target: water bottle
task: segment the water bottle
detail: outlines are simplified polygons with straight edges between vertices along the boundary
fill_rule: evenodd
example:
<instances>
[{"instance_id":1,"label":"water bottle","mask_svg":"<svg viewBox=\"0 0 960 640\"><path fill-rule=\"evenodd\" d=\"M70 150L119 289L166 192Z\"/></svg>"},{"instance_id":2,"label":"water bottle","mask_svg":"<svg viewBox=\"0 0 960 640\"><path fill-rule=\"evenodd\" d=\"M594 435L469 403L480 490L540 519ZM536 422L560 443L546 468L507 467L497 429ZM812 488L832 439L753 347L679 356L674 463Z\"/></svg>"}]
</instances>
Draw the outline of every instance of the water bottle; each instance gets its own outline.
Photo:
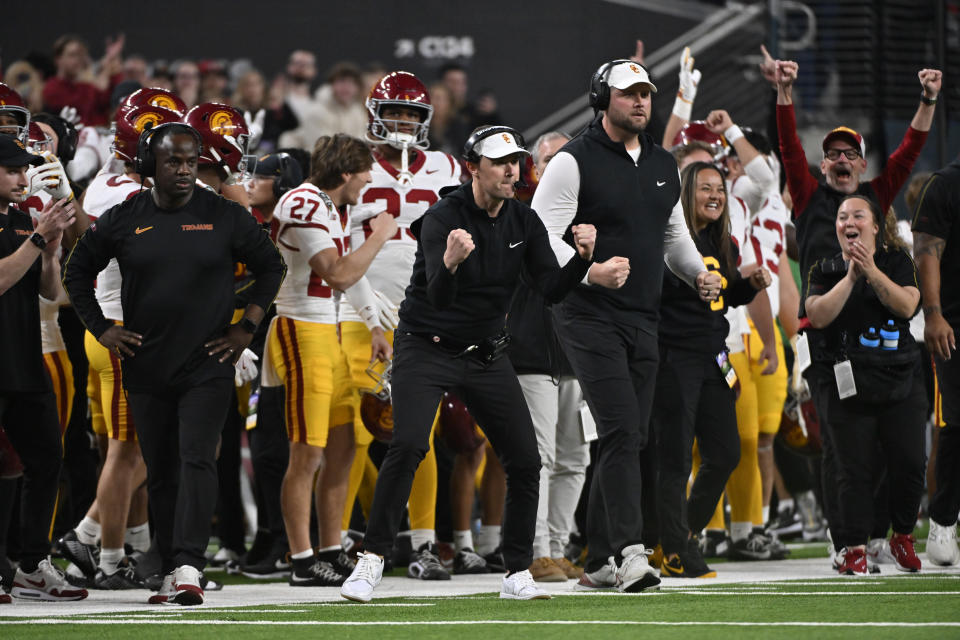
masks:
<instances>
[{"instance_id":1,"label":"water bottle","mask_svg":"<svg viewBox=\"0 0 960 640\"><path fill-rule=\"evenodd\" d=\"M875 328L871 327L868 331L860 335L859 341L862 346L869 348L876 348L880 346L881 341L880 337Z\"/></svg>"},{"instance_id":2,"label":"water bottle","mask_svg":"<svg viewBox=\"0 0 960 640\"><path fill-rule=\"evenodd\" d=\"M898 347L899 336L900 334L899 330L891 318L880 331L880 336L882 340L881 350L896 350Z\"/></svg>"}]
</instances>

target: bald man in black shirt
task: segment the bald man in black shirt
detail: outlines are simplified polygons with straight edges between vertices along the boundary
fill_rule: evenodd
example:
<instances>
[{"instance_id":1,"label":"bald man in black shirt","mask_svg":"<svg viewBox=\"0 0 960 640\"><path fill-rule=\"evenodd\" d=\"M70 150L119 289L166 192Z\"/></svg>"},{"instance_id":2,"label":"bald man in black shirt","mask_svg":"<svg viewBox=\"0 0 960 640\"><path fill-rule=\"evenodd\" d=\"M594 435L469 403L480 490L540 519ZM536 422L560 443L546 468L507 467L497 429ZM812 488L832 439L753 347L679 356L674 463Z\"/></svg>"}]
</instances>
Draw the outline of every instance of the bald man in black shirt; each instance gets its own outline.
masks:
<instances>
[{"instance_id":1,"label":"bald man in black shirt","mask_svg":"<svg viewBox=\"0 0 960 640\"><path fill-rule=\"evenodd\" d=\"M148 472L148 488L165 576L159 595L150 597L150 603L201 604L204 596L200 583L217 491L216 446L233 390L234 366L277 293L286 270L277 249L250 213L240 206L196 185L199 135L186 124L163 124L146 135L137 156L144 177L154 177L154 187L109 210L80 240L65 267L64 284L81 319L99 342L122 358L123 380ZM93 280L113 256L118 259L122 278L123 328L105 319L93 293ZM258 277L248 290L249 303L237 324L230 324L234 308L234 263L243 261Z\"/></svg>"}]
</instances>

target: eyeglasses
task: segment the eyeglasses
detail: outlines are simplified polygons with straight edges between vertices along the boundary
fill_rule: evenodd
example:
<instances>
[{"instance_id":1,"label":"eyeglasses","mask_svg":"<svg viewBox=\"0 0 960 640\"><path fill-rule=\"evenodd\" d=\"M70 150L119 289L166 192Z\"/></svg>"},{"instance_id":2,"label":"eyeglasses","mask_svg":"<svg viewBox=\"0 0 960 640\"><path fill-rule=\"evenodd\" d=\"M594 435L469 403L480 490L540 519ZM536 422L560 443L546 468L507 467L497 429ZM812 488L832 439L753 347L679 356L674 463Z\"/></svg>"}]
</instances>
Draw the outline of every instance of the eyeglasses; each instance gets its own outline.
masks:
<instances>
[{"instance_id":1,"label":"eyeglasses","mask_svg":"<svg viewBox=\"0 0 960 640\"><path fill-rule=\"evenodd\" d=\"M862 156L859 150L852 148L848 148L846 149L828 149L824 154L826 158L832 161L838 160L842 153L848 160L854 160Z\"/></svg>"}]
</instances>

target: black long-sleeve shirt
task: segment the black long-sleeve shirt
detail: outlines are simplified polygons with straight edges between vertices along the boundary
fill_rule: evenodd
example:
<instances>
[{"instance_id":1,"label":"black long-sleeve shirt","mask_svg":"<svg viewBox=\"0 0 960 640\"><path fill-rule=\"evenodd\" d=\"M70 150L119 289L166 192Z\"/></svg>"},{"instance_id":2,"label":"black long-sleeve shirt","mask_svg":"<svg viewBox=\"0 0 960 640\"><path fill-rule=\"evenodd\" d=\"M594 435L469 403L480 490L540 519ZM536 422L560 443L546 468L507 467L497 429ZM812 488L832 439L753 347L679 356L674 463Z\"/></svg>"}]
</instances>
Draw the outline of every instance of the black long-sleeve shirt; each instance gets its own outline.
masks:
<instances>
[{"instance_id":1,"label":"black long-sleeve shirt","mask_svg":"<svg viewBox=\"0 0 960 640\"><path fill-rule=\"evenodd\" d=\"M77 244L64 268L64 285L81 320L96 338L114 324L105 318L94 296L94 279L113 257L117 257L122 277L121 298L125 328L143 335L143 345L133 348L136 356L123 359L123 386L132 391L156 391L211 378L233 376L233 365L217 362L222 355L208 356L204 343L223 334L230 323L234 309L234 266L243 261L258 275L248 292L249 300L267 310L276 295L285 274L285 266L276 247L251 214L241 206L207 190L197 187L188 203L179 209L165 210L158 207L148 190L114 207L96 221Z\"/></svg>"},{"instance_id":2,"label":"black long-sleeve shirt","mask_svg":"<svg viewBox=\"0 0 960 640\"><path fill-rule=\"evenodd\" d=\"M0 296L0 380L0 393L25 392L42 392L50 389L50 381L44 370L40 328L39 295L42 270L42 259L38 256L21 278ZM11 206L6 214L0 214L0 259L14 254L33 232L34 228L30 215Z\"/></svg>"},{"instance_id":3,"label":"black long-sleeve shirt","mask_svg":"<svg viewBox=\"0 0 960 640\"><path fill-rule=\"evenodd\" d=\"M723 287L717 300L712 302L703 302L695 290L682 281L669 270L664 271L660 313L659 336L660 343L674 348L701 351L713 354L719 353L724 347L729 328L725 315L727 308L749 303L758 293L748 279L742 278L736 269L728 269L726 260L709 237L709 226L697 235L695 239L697 248L703 257L706 268L721 275ZM738 254L736 245L731 240L730 247L733 253L732 263L736 265Z\"/></svg>"},{"instance_id":4,"label":"black long-sleeve shirt","mask_svg":"<svg viewBox=\"0 0 960 640\"><path fill-rule=\"evenodd\" d=\"M410 227L418 242L412 276L399 312L400 319L399 330L417 333L431 333L455 342L466 344L477 343L501 331L522 266L526 266L533 284L549 302L560 301L584 276L591 263L575 255L561 268L549 243L547 232L540 219L530 207L516 200L506 200L495 219L475 203L470 181L446 195ZM471 233L475 249L453 274L443 263L449 233L458 227Z\"/></svg>"}]
</instances>

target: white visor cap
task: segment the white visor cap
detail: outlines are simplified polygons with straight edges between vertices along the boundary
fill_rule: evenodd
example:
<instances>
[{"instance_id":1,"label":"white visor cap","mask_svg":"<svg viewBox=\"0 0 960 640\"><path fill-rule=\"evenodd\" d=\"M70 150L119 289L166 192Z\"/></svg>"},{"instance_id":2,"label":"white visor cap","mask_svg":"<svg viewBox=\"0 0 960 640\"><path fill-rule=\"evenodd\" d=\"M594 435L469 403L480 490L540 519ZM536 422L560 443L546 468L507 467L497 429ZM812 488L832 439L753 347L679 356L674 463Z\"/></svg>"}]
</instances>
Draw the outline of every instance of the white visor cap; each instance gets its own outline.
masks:
<instances>
[{"instance_id":1,"label":"white visor cap","mask_svg":"<svg viewBox=\"0 0 960 640\"><path fill-rule=\"evenodd\" d=\"M609 86L624 90L636 84L641 83L648 84L652 92L657 92L656 86L652 83L646 70L639 64L632 62L622 62L615 65L610 71L608 78L608 82Z\"/></svg>"},{"instance_id":2,"label":"white visor cap","mask_svg":"<svg viewBox=\"0 0 960 640\"><path fill-rule=\"evenodd\" d=\"M478 155L493 159L498 159L518 153L530 154L525 148L519 145L514 134L507 132L499 132L483 138L476 146L475 150Z\"/></svg>"}]
</instances>

